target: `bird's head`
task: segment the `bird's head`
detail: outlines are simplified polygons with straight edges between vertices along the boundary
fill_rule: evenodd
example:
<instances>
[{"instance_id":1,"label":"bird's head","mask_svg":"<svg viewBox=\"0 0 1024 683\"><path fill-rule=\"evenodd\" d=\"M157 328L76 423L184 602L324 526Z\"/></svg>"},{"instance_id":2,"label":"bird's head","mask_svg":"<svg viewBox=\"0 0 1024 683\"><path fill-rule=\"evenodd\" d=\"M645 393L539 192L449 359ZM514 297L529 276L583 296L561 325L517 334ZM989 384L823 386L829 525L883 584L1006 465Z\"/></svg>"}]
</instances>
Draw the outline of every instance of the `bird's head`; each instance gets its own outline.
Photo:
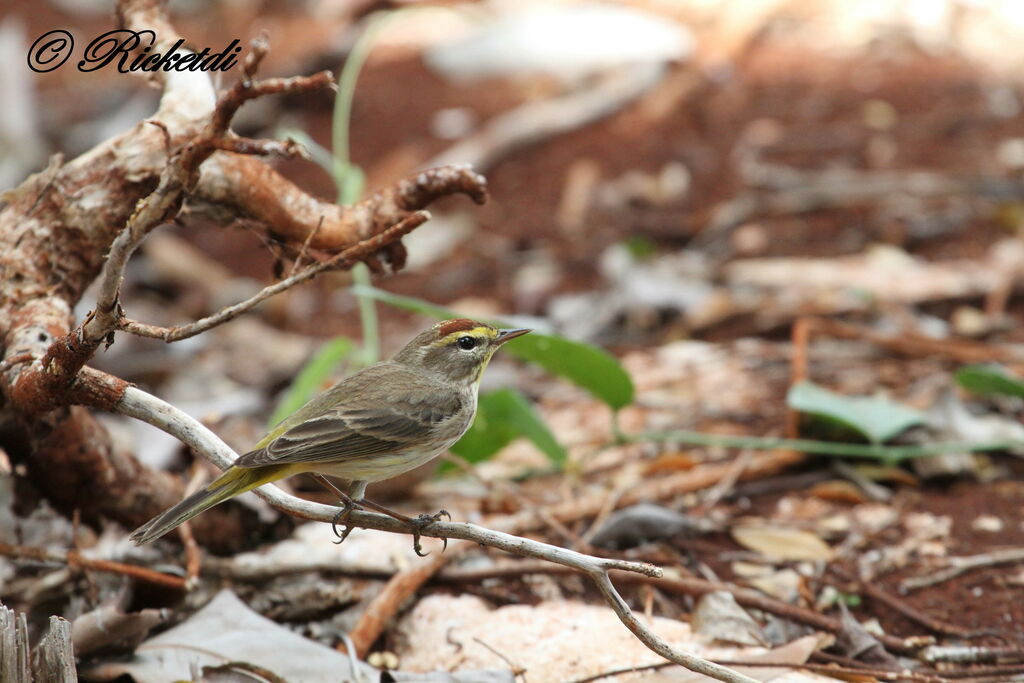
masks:
<instances>
[{"instance_id":1,"label":"bird's head","mask_svg":"<svg viewBox=\"0 0 1024 683\"><path fill-rule=\"evenodd\" d=\"M413 339L395 356L394 361L436 372L452 381L472 383L478 382L488 362L496 350L507 341L532 331L528 329L499 329L487 324L467 319L454 319L440 322Z\"/></svg>"}]
</instances>

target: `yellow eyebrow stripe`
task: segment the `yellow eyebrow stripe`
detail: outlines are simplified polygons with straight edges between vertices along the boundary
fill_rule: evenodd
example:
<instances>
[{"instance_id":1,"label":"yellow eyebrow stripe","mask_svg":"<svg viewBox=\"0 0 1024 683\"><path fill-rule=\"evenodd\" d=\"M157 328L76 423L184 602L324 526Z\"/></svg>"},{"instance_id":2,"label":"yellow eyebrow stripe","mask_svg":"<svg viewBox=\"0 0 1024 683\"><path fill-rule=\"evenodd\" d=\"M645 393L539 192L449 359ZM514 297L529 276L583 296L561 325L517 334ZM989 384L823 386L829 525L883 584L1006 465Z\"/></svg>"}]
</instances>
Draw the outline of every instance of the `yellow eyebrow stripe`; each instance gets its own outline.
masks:
<instances>
[{"instance_id":1,"label":"yellow eyebrow stripe","mask_svg":"<svg viewBox=\"0 0 1024 683\"><path fill-rule=\"evenodd\" d=\"M469 330L463 330L452 333L443 337L433 344L433 346L440 346L452 343L459 338L463 336L470 336L480 338L492 339L497 336L497 332L492 328L484 326L479 326Z\"/></svg>"}]
</instances>

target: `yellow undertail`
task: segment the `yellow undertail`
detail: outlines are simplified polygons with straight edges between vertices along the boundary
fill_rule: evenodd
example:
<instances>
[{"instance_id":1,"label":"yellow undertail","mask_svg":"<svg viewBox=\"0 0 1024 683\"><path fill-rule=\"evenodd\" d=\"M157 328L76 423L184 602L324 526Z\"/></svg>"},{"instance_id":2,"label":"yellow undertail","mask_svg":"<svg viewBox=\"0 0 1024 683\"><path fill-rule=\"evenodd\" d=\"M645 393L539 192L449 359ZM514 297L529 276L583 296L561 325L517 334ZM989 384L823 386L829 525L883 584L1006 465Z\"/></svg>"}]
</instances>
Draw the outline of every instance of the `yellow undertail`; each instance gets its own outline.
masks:
<instances>
[{"instance_id":1,"label":"yellow undertail","mask_svg":"<svg viewBox=\"0 0 1024 683\"><path fill-rule=\"evenodd\" d=\"M289 465L269 465L255 468L232 467L208 485L135 530L130 537L137 546L156 539L215 505L262 485L281 479L292 474L293 467Z\"/></svg>"}]
</instances>

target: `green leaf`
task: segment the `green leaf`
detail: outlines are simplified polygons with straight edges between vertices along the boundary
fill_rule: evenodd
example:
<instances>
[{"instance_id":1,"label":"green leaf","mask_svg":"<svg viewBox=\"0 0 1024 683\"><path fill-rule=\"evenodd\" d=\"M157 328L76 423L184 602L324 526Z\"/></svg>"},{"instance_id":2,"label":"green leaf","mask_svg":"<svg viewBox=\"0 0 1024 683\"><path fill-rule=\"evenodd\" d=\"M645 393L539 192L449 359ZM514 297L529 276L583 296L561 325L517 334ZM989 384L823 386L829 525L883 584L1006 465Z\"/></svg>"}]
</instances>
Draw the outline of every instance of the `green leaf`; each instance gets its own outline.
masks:
<instances>
[{"instance_id":1,"label":"green leaf","mask_svg":"<svg viewBox=\"0 0 1024 683\"><path fill-rule=\"evenodd\" d=\"M657 246L652 239L642 236L637 235L626 238L622 243L634 260L643 261L648 259L655 255L657 251Z\"/></svg>"},{"instance_id":2,"label":"green leaf","mask_svg":"<svg viewBox=\"0 0 1024 683\"><path fill-rule=\"evenodd\" d=\"M551 373L565 377L617 411L630 404L634 396L634 388L631 378L614 357L599 348L562 337L533 332L510 341L503 347L510 353L540 366Z\"/></svg>"},{"instance_id":3,"label":"green leaf","mask_svg":"<svg viewBox=\"0 0 1024 683\"><path fill-rule=\"evenodd\" d=\"M316 394L341 361L355 348L354 342L346 337L336 337L324 343L313 357L302 369L296 377L277 406L268 423L268 429L273 427L297 410Z\"/></svg>"},{"instance_id":4,"label":"green leaf","mask_svg":"<svg viewBox=\"0 0 1024 683\"><path fill-rule=\"evenodd\" d=\"M958 384L972 392L983 395L992 395L992 394L1024 397L1024 382L1013 376L1004 368L998 365L973 365L964 367L957 371L955 379Z\"/></svg>"},{"instance_id":5,"label":"green leaf","mask_svg":"<svg viewBox=\"0 0 1024 683\"><path fill-rule=\"evenodd\" d=\"M913 426L920 424L924 421L924 414L900 404L885 399L869 397L850 397L835 393L804 380L792 387L787 397L787 405L795 410L838 422L860 433L873 443L881 444Z\"/></svg>"},{"instance_id":6,"label":"green leaf","mask_svg":"<svg viewBox=\"0 0 1024 683\"><path fill-rule=\"evenodd\" d=\"M525 436L557 466L562 467L567 457L566 451L559 443L522 394L515 390L506 388L487 393L480 397L476 417L473 424L464 436L452 447L452 451L472 462L479 462L486 459L518 437Z\"/></svg>"},{"instance_id":7,"label":"green leaf","mask_svg":"<svg viewBox=\"0 0 1024 683\"><path fill-rule=\"evenodd\" d=\"M614 357L597 347L556 336L534 332L510 341L505 347L510 353L542 367L550 373L564 377L616 410L630 404L634 396L634 388L631 378ZM371 297L390 305L441 319L463 316L453 310L427 302L417 298L393 294L373 287L357 285L350 288L358 296ZM493 324L504 325L501 321L490 320Z\"/></svg>"}]
</instances>

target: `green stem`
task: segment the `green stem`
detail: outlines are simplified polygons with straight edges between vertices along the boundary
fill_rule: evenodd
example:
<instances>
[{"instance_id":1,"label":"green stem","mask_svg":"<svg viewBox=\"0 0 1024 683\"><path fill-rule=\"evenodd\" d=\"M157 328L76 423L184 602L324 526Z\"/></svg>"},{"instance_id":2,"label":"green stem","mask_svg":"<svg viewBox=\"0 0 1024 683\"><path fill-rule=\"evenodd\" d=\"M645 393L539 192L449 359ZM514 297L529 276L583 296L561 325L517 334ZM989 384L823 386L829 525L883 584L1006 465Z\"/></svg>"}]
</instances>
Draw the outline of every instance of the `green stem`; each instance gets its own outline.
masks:
<instances>
[{"instance_id":1,"label":"green stem","mask_svg":"<svg viewBox=\"0 0 1024 683\"><path fill-rule=\"evenodd\" d=\"M621 445L630 441L630 435L626 434L621 428L620 415L619 410L612 408L611 417L611 427L614 443L617 445Z\"/></svg>"},{"instance_id":2,"label":"green stem","mask_svg":"<svg viewBox=\"0 0 1024 683\"><path fill-rule=\"evenodd\" d=\"M357 294L363 338L363 357L366 367L375 363L380 359L380 341L379 328L376 305L371 297ZM371 277L368 266L364 263L357 263L352 270L353 282L358 285L370 286Z\"/></svg>"},{"instance_id":3,"label":"green stem","mask_svg":"<svg viewBox=\"0 0 1024 683\"><path fill-rule=\"evenodd\" d=\"M332 126L332 144L335 163L334 173L336 185L339 189L339 204L349 204L355 201L361 192L361 182L352 182L359 177L353 170L350 158L350 129L352 105L356 83L376 37L393 13L387 12L373 14L368 18L366 28L354 45L345 62L339 76Z\"/></svg>"}]
</instances>

